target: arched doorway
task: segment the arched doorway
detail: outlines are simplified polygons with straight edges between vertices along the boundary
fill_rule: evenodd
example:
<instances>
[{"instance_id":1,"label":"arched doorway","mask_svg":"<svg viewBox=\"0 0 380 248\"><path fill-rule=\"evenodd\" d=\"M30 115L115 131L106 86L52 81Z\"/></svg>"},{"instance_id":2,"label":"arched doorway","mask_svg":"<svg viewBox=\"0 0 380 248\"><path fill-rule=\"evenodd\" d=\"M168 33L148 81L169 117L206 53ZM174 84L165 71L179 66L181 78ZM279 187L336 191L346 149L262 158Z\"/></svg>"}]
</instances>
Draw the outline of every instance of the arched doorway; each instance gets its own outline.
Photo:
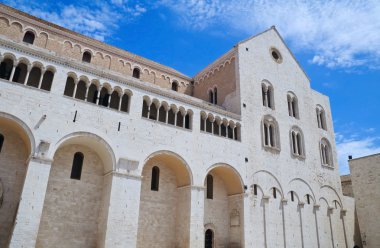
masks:
<instances>
[{"instance_id":1,"label":"arched doorway","mask_svg":"<svg viewBox=\"0 0 380 248\"><path fill-rule=\"evenodd\" d=\"M205 248L213 248L213 237L214 239L213 231L211 229L207 229L205 233Z\"/></svg>"},{"instance_id":2,"label":"arched doorway","mask_svg":"<svg viewBox=\"0 0 380 248\"><path fill-rule=\"evenodd\" d=\"M27 161L34 148L34 140L25 124L13 117L0 113L0 194L0 247L7 247L14 226L25 178L27 167Z\"/></svg>"},{"instance_id":3,"label":"arched doorway","mask_svg":"<svg viewBox=\"0 0 380 248\"><path fill-rule=\"evenodd\" d=\"M190 169L184 160L176 154L168 151L162 151L151 154L145 162L142 171L142 177L139 214L137 247L141 248L150 247L187 247L189 243L190 223L190 209L191 191L190 187L192 180Z\"/></svg>"},{"instance_id":4,"label":"arched doorway","mask_svg":"<svg viewBox=\"0 0 380 248\"><path fill-rule=\"evenodd\" d=\"M71 134L57 145L55 150L48 183L37 240L36 247L102 247L104 243L105 224L107 219L109 200L109 192L111 185L111 177L109 172L112 168L114 164L114 156L112 151L108 144L99 137L93 134L87 133Z\"/></svg>"},{"instance_id":5,"label":"arched doorway","mask_svg":"<svg viewBox=\"0 0 380 248\"><path fill-rule=\"evenodd\" d=\"M206 189L205 192L204 217L204 226L212 226L215 228L213 234L213 246L218 247L243 247L243 234L244 230L243 221L243 199L244 187L240 175L232 166L225 164L217 164L210 169L205 178L204 184Z\"/></svg>"}]
</instances>

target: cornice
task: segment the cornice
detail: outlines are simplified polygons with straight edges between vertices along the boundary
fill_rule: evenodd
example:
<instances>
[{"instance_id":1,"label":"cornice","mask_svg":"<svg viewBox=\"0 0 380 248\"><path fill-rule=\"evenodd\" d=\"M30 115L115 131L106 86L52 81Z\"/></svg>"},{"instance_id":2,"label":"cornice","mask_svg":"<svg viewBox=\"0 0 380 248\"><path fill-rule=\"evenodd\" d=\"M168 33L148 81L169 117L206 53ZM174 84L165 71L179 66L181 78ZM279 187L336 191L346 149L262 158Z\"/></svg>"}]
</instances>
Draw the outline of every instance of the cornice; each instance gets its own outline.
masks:
<instances>
[{"instance_id":1,"label":"cornice","mask_svg":"<svg viewBox=\"0 0 380 248\"><path fill-rule=\"evenodd\" d=\"M171 91L149 83L106 69L100 69L90 64L86 64L71 60L62 57L56 56L56 54L42 49L9 40L0 35L0 43L2 47L39 58L65 67L71 69L75 69L95 76L101 78L106 79L134 88L139 89L171 99L193 106L202 110L205 110L237 120L241 121L241 116L237 114L227 111L218 106L210 104L200 99L180 93Z\"/></svg>"},{"instance_id":2,"label":"cornice","mask_svg":"<svg viewBox=\"0 0 380 248\"><path fill-rule=\"evenodd\" d=\"M100 51L118 58L131 61L138 64L141 64L152 69L161 71L164 74L169 74L187 81L191 81L191 78L171 68L129 52L112 46L75 32L52 23L43 20L18 10L2 4L0 4L0 13L7 16L17 20L28 24L33 25L43 30L49 34L54 34L68 39L76 42L93 49L97 51Z\"/></svg>"}]
</instances>

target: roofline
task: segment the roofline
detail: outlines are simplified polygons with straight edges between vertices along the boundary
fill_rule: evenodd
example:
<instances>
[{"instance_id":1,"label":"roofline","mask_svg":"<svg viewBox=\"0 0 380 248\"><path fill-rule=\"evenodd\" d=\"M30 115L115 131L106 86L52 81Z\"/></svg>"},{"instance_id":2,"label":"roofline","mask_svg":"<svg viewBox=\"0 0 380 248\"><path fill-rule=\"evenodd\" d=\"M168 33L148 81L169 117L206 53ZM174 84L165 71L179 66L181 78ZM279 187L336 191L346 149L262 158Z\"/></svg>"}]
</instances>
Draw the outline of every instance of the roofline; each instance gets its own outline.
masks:
<instances>
[{"instance_id":1,"label":"roofline","mask_svg":"<svg viewBox=\"0 0 380 248\"><path fill-rule=\"evenodd\" d=\"M43 29L47 29L52 32L59 35L65 36L80 43L80 42L85 43L86 46L91 47L95 47L98 49L118 57L127 59L140 64L160 70L166 73L171 74L180 78L190 81L192 80L192 78L170 67L164 65L130 52L126 50L108 44L97 40L79 33L58 25L47 21L24 12L4 4L0 2L0 9L6 10L2 13L9 15L14 18L22 19L18 15L28 18L29 20L21 19L23 21L28 23L34 25L38 26ZM37 24L41 24L47 26L47 27L42 26ZM31 21L35 21L38 23L29 22ZM120 52L125 53L127 54L120 54ZM12 15L13 12L16 16Z\"/></svg>"},{"instance_id":2,"label":"roofline","mask_svg":"<svg viewBox=\"0 0 380 248\"><path fill-rule=\"evenodd\" d=\"M274 30L276 33L280 38L283 43L287 49L288 51L296 62L299 67L302 71L310 83L311 81L309 77L299 62L296 58L293 53L288 46L283 38L278 31L274 25L268 29L262 32L255 35L251 36L248 38L244 40L239 42L237 45L240 45L263 34L269 31Z\"/></svg>"},{"instance_id":3,"label":"roofline","mask_svg":"<svg viewBox=\"0 0 380 248\"><path fill-rule=\"evenodd\" d=\"M367 158L372 157L380 156L380 153L377 153L369 155L356 158L349 159L348 162L358 160Z\"/></svg>"}]
</instances>

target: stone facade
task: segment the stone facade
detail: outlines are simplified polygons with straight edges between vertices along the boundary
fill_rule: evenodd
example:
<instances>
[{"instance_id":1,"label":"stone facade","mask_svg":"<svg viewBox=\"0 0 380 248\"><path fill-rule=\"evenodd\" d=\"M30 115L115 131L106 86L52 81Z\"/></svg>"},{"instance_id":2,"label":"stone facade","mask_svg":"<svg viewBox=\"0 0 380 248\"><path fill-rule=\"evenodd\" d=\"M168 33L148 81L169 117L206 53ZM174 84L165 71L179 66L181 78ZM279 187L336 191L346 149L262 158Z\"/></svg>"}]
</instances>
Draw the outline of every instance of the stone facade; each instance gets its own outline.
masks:
<instances>
[{"instance_id":1,"label":"stone facade","mask_svg":"<svg viewBox=\"0 0 380 248\"><path fill-rule=\"evenodd\" d=\"M1 146L0 159L3 204L0 210L0 246L13 247L206 247L246 247L354 247L353 228L347 219L353 211L353 204L345 202L341 189L329 98L311 89L310 81L274 27L239 43L231 50L191 78L170 68L91 39L8 7L0 5L0 142ZM262 87L264 82L272 86L270 105L263 103L266 95ZM209 91L217 89L217 103L209 103ZM83 61L85 52L90 52L91 62ZM264 120L271 120L274 126L263 127ZM74 158L79 151L83 156L83 161Z\"/></svg>"},{"instance_id":2,"label":"stone facade","mask_svg":"<svg viewBox=\"0 0 380 248\"><path fill-rule=\"evenodd\" d=\"M380 225L375 216L377 216L380 210L380 193L379 189L380 181L380 154L375 154L373 155L349 160L350 172L350 177L351 177L353 193L355 198L357 218L358 225L355 229L360 229L361 238L363 247L380 247L380 236L379 231Z\"/></svg>"}]
</instances>

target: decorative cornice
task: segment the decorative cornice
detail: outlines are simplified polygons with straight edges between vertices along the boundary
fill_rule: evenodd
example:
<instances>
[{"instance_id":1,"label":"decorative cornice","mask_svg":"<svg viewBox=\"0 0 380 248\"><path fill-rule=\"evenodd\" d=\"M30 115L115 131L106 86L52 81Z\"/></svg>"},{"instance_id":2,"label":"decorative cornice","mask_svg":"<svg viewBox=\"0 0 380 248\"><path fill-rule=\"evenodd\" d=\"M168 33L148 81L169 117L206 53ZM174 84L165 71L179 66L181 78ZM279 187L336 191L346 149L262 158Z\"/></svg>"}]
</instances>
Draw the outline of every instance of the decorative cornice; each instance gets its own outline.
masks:
<instances>
[{"instance_id":1,"label":"decorative cornice","mask_svg":"<svg viewBox=\"0 0 380 248\"><path fill-rule=\"evenodd\" d=\"M75 69L95 76L101 78L113 81L134 88L143 90L155 94L171 99L173 99L198 108L202 110L206 110L237 120L241 121L241 116L237 114L227 111L218 106L209 104L207 102L197 98L162 88L158 86L110 70L102 70L90 64L86 64L71 60L62 57L56 56L56 54L42 49L20 43L16 43L0 35L0 42L1 46L15 51L39 58L43 60L58 64L70 69Z\"/></svg>"},{"instance_id":2,"label":"decorative cornice","mask_svg":"<svg viewBox=\"0 0 380 248\"><path fill-rule=\"evenodd\" d=\"M191 78L183 74L172 68L171 68L129 52L125 50L117 48L107 44L75 32L52 23L46 21L23 12L5 5L0 4L0 12L4 15L9 18L15 19L20 22L26 23L30 25L35 26L48 33L49 34L54 34L75 42L80 43L87 47L125 60L129 60L135 63L141 64L145 66L157 69L165 74L170 74L174 76L182 79L186 81L191 81Z\"/></svg>"}]
</instances>

